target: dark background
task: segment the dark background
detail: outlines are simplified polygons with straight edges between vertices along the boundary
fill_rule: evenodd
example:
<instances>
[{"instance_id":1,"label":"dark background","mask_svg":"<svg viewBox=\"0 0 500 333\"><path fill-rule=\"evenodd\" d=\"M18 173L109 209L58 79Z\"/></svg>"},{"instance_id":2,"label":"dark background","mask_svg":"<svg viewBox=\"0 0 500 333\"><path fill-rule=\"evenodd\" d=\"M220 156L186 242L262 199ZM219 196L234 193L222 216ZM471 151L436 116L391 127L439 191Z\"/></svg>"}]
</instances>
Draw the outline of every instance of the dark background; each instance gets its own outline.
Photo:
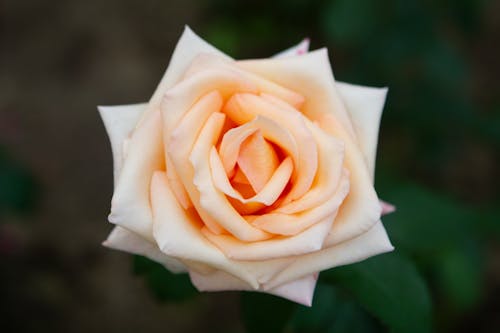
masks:
<instances>
[{"instance_id":1,"label":"dark background","mask_svg":"<svg viewBox=\"0 0 500 333\"><path fill-rule=\"evenodd\" d=\"M372 332L397 331L482 332L500 332L500 251L499 236L500 172L500 1L339 0L335 1L280 0L276 1L171 1L149 0L72 1L1 0L0 11L0 332L233 332L256 331L255 324L266 315L251 312L276 299L255 299L232 292L197 295L190 290L185 280L162 271L143 259L105 249L99 245L113 227L106 222L112 191L112 163L110 146L95 106L146 102L160 79L185 24L219 48L237 58L266 57L310 36L313 48L328 46L337 80L390 88L382 123L375 184L380 196L398 206L398 212L383 219L398 252L324 274L312 310L278 303L268 321L282 320L286 332ZM374 294L363 274L388 284ZM183 292L172 288L171 284L184 286ZM383 274L392 274L388 283Z\"/></svg>"}]
</instances>

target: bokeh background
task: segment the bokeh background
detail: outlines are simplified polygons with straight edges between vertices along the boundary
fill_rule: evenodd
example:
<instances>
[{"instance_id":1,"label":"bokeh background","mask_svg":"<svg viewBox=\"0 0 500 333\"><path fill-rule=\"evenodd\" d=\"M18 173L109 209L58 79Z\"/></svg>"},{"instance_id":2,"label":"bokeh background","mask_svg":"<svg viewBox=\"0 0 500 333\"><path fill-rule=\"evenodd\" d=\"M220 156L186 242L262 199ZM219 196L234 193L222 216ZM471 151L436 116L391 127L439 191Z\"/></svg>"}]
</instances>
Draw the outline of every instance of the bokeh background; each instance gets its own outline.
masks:
<instances>
[{"instance_id":1,"label":"bokeh background","mask_svg":"<svg viewBox=\"0 0 500 333\"><path fill-rule=\"evenodd\" d=\"M500 166L500 1L477 0L317 0L239 1L85 0L1 0L0 11L0 332L365 332L500 332ZM236 58L267 57L309 36L314 48L328 46L336 79L359 84L390 87L381 129L375 186L380 196L398 206L397 212L383 219L397 252L322 273L312 309L267 296L232 292L197 294L184 276L173 275L145 259L105 249L99 245L113 226L106 222L112 190L111 150L95 105L136 103L147 100L160 79L184 24L188 24L201 36Z\"/></svg>"}]
</instances>

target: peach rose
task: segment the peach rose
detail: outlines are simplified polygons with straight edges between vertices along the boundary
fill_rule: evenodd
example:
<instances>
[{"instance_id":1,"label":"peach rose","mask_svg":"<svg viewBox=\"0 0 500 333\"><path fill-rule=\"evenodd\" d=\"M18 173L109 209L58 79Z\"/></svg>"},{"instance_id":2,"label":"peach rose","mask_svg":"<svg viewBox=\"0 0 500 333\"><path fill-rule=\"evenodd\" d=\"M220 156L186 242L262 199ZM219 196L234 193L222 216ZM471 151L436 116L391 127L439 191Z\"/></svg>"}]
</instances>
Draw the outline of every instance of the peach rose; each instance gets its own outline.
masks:
<instances>
[{"instance_id":1,"label":"peach rose","mask_svg":"<svg viewBox=\"0 0 500 333\"><path fill-rule=\"evenodd\" d=\"M387 90L352 85L334 81L326 49L308 52L308 40L270 59L235 61L208 44L186 28L177 45L167 71L148 104L98 107L112 144L115 184L109 221L117 225L103 244L108 247L146 256L162 264L173 273L187 272L197 289L206 291L229 290L253 290L275 294L306 305L311 304L318 273L322 270L355 262L393 249L380 220L382 207L373 186L373 177L379 122Z\"/></svg>"}]
</instances>

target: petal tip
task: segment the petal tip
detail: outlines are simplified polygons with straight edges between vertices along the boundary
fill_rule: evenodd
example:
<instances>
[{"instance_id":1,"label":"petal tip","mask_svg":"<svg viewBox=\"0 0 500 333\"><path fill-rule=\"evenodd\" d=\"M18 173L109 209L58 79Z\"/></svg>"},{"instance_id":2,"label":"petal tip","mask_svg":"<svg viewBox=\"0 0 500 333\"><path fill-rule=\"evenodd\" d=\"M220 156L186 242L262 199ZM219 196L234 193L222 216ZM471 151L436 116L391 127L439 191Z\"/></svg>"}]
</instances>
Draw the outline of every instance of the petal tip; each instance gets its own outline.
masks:
<instances>
[{"instance_id":1,"label":"petal tip","mask_svg":"<svg viewBox=\"0 0 500 333\"><path fill-rule=\"evenodd\" d=\"M387 202L380 200L381 210L381 215L386 215L392 213L396 211L396 206L393 205Z\"/></svg>"},{"instance_id":2,"label":"petal tip","mask_svg":"<svg viewBox=\"0 0 500 333\"><path fill-rule=\"evenodd\" d=\"M114 224L118 224L119 220L119 217L115 214L112 212L108 215L108 220L109 222Z\"/></svg>"}]
</instances>

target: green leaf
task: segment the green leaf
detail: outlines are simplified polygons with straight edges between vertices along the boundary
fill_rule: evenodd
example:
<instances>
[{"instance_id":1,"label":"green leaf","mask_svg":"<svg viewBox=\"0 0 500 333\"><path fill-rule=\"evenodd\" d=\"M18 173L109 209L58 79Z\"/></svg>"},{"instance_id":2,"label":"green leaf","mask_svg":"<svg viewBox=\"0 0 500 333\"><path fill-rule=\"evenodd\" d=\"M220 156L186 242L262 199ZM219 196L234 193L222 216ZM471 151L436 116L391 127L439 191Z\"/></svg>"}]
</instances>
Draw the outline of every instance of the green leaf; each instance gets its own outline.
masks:
<instances>
[{"instance_id":1,"label":"green leaf","mask_svg":"<svg viewBox=\"0 0 500 333\"><path fill-rule=\"evenodd\" d=\"M431 301L426 284L411 261L399 253L392 253L375 257L360 263L333 269L322 273L324 279L344 288L352 293L356 298L368 311L379 319L394 332L417 333L431 332Z\"/></svg>"},{"instance_id":2,"label":"green leaf","mask_svg":"<svg viewBox=\"0 0 500 333\"><path fill-rule=\"evenodd\" d=\"M187 274L174 274L170 272L160 264L152 261L144 257L136 255L133 260L133 269L135 274L144 276L148 286L151 291L156 298L161 301L183 301L197 294L196 290L192 285Z\"/></svg>"},{"instance_id":3,"label":"green leaf","mask_svg":"<svg viewBox=\"0 0 500 333\"><path fill-rule=\"evenodd\" d=\"M482 291L482 280L483 272L481 255L476 250L469 247L465 247L448 251L442 254L439 258L441 265L437 265L437 281L440 293L444 294L454 308L462 311L469 309L479 301Z\"/></svg>"},{"instance_id":4,"label":"green leaf","mask_svg":"<svg viewBox=\"0 0 500 333\"><path fill-rule=\"evenodd\" d=\"M333 317L338 301L338 291L332 286L324 284L317 284L312 306L311 308L303 307L299 307L293 317L291 322L295 332L306 332L310 333L317 332L324 332L328 326L332 323Z\"/></svg>"},{"instance_id":5,"label":"green leaf","mask_svg":"<svg viewBox=\"0 0 500 333\"><path fill-rule=\"evenodd\" d=\"M295 333L321 333L325 332L340 333L344 332L355 333L379 332L381 329L375 320L350 297L337 288L331 285L322 283L318 283L316 289L312 307L298 307L291 321L292 331Z\"/></svg>"},{"instance_id":6,"label":"green leaf","mask_svg":"<svg viewBox=\"0 0 500 333\"><path fill-rule=\"evenodd\" d=\"M384 186L379 186L381 197L397 206L397 212L384 217L384 224L396 248L405 250L410 253L417 253L431 261L436 259L435 253L462 245L464 241L474 238L474 234L471 230L470 222L474 220L472 212L462 205L442 195L431 192L417 185L397 185L388 190L383 190Z\"/></svg>"},{"instance_id":7,"label":"green leaf","mask_svg":"<svg viewBox=\"0 0 500 333\"><path fill-rule=\"evenodd\" d=\"M242 318L247 333L280 333L284 330L295 309L298 305L282 298L267 294L254 292L242 292L241 296Z\"/></svg>"},{"instance_id":8,"label":"green leaf","mask_svg":"<svg viewBox=\"0 0 500 333\"><path fill-rule=\"evenodd\" d=\"M374 333L383 331L379 323L378 326L374 319L369 316L360 306L356 301L350 301L343 304L337 308L334 322L329 327L327 331L329 333Z\"/></svg>"}]
</instances>

